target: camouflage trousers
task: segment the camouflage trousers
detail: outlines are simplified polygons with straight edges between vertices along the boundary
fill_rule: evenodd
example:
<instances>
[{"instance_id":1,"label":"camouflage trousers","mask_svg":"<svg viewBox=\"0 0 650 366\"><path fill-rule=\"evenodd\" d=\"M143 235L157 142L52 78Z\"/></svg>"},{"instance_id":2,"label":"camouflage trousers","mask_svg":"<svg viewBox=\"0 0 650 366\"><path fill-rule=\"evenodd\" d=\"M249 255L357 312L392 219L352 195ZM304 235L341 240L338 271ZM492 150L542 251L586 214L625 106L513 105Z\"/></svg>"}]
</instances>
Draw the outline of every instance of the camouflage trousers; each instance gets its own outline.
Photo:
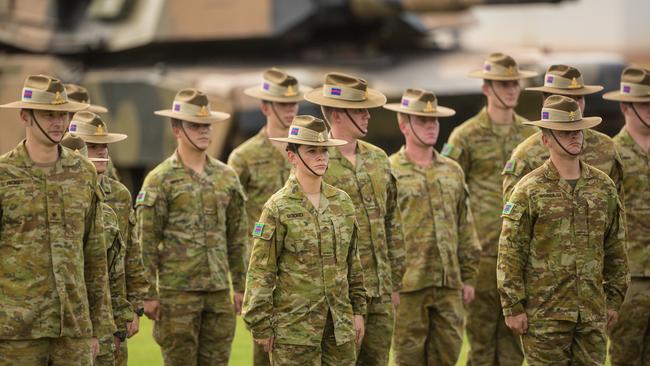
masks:
<instances>
[{"instance_id":1,"label":"camouflage trousers","mask_svg":"<svg viewBox=\"0 0 650 366\"><path fill-rule=\"evenodd\" d=\"M127 366L128 362L128 348L127 344L128 340L125 340L125 342L122 342L120 346L120 350L116 359L115 364L117 366Z\"/></svg>"},{"instance_id":2,"label":"camouflage trousers","mask_svg":"<svg viewBox=\"0 0 650 366\"><path fill-rule=\"evenodd\" d=\"M528 330L522 337L522 342L526 359L529 366L568 365L605 365L606 355L606 348L605 321L597 322L584 322L579 319L577 323L569 321L555 320L529 320Z\"/></svg>"},{"instance_id":3,"label":"camouflage trousers","mask_svg":"<svg viewBox=\"0 0 650 366\"><path fill-rule=\"evenodd\" d=\"M521 366L523 361L523 355L519 338L506 327L499 294L497 289L496 272L496 257L482 256L480 262L480 267L477 281L474 301L468 307L468 313L466 329L471 348L468 357L468 366Z\"/></svg>"},{"instance_id":4,"label":"camouflage trousers","mask_svg":"<svg viewBox=\"0 0 650 366\"><path fill-rule=\"evenodd\" d=\"M336 345L332 315L328 312L322 339L320 346L313 346L282 344L274 344L270 359L270 365L275 366L355 366L356 352L354 341L350 341L341 345Z\"/></svg>"},{"instance_id":5,"label":"camouflage trousers","mask_svg":"<svg viewBox=\"0 0 650 366\"><path fill-rule=\"evenodd\" d=\"M5 366L92 366L92 360L90 340L86 338L73 338L63 337L61 338L44 338L29 340L0 340L0 365Z\"/></svg>"},{"instance_id":6,"label":"camouflage trousers","mask_svg":"<svg viewBox=\"0 0 650 366\"><path fill-rule=\"evenodd\" d=\"M153 332L154 339L161 347L163 359L166 366L206 366L227 365L229 359L235 327L235 316L229 290L225 290L213 292L198 292L161 290L160 297L160 320L155 322Z\"/></svg>"},{"instance_id":7,"label":"camouflage trousers","mask_svg":"<svg viewBox=\"0 0 650 366\"><path fill-rule=\"evenodd\" d=\"M99 353L94 362L94 366L115 366L115 353L114 338L111 334L110 336L105 336L100 339L100 348Z\"/></svg>"},{"instance_id":8,"label":"camouflage trousers","mask_svg":"<svg viewBox=\"0 0 650 366\"><path fill-rule=\"evenodd\" d=\"M640 366L650 365L650 278L632 278L626 294L625 299L619 311L619 317L618 321L612 328L610 334L610 353L613 365L622 366Z\"/></svg>"},{"instance_id":9,"label":"camouflage trousers","mask_svg":"<svg viewBox=\"0 0 650 366\"><path fill-rule=\"evenodd\" d=\"M397 310L393 340L395 364L401 366L419 365L426 366L454 366L459 356L463 340L464 311L461 293L459 289L455 289L436 287L428 287L417 291L402 293L400 304Z\"/></svg>"},{"instance_id":10,"label":"camouflage trousers","mask_svg":"<svg viewBox=\"0 0 650 366\"><path fill-rule=\"evenodd\" d=\"M390 295L384 295L367 299L367 314L364 318L365 326L365 333L357 358L356 364L360 366L384 366L388 365L391 342L393 331L395 314Z\"/></svg>"},{"instance_id":11,"label":"camouflage trousers","mask_svg":"<svg viewBox=\"0 0 650 366\"><path fill-rule=\"evenodd\" d=\"M270 366L270 362L268 353L264 351L264 350L263 346L259 345L253 341L253 365L256 366Z\"/></svg>"}]
</instances>

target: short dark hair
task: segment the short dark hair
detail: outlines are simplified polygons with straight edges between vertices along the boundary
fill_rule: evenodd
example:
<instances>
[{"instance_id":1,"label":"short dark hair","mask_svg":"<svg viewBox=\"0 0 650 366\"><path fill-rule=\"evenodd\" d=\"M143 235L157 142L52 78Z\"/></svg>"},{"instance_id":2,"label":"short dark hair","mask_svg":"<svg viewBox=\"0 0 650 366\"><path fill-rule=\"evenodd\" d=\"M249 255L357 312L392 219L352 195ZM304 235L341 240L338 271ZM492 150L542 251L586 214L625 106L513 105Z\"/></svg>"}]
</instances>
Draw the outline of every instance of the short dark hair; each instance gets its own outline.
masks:
<instances>
[{"instance_id":1,"label":"short dark hair","mask_svg":"<svg viewBox=\"0 0 650 366\"><path fill-rule=\"evenodd\" d=\"M292 143L288 143L286 147L286 151L297 152L299 147L299 144Z\"/></svg>"},{"instance_id":2,"label":"short dark hair","mask_svg":"<svg viewBox=\"0 0 650 366\"><path fill-rule=\"evenodd\" d=\"M182 128L182 120L174 118L172 118L171 121L171 127L174 128L174 127L178 128Z\"/></svg>"}]
</instances>

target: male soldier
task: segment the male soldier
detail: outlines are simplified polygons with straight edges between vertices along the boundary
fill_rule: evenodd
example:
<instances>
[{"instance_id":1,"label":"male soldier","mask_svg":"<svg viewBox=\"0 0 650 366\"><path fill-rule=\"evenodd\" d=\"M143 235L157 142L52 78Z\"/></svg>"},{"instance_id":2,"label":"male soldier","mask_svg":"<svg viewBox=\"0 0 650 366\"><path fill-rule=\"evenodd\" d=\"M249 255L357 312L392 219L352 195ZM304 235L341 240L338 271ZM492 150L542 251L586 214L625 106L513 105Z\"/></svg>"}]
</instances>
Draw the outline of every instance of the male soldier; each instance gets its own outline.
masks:
<instances>
[{"instance_id":1,"label":"male soldier","mask_svg":"<svg viewBox=\"0 0 650 366\"><path fill-rule=\"evenodd\" d=\"M134 234L135 220L135 215L132 209L131 194L123 184L107 175L108 171L108 163L104 162L109 159L108 145L127 139L127 135L108 132L108 128L101 117L91 112L84 111L76 113L68 129L84 141L87 148L88 157L94 161L99 177L99 183L105 195L105 201L117 215L121 235L125 247L122 254L125 274L126 297L131 307L131 314L125 316L128 321L128 328L126 334L120 333L121 347L117 355L116 364L125 366L127 362L127 349L124 335L131 337L139 331L139 317L144 313L143 300L148 290L148 285L144 271L141 247Z\"/></svg>"},{"instance_id":2,"label":"male soldier","mask_svg":"<svg viewBox=\"0 0 650 366\"><path fill-rule=\"evenodd\" d=\"M601 117L583 117L578 103L569 97L552 95L544 103L539 121L524 122L542 128L542 143L550 150L550 159L520 180L503 209L503 226L498 249L497 280L507 326L522 337L524 351L528 365L604 365L606 357L606 326L614 324L626 290L628 280L624 215L614 183L605 173L581 161L578 156L583 145L583 130L593 127L601 122Z\"/></svg>"},{"instance_id":3,"label":"male soldier","mask_svg":"<svg viewBox=\"0 0 650 366\"><path fill-rule=\"evenodd\" d=\"M384 108L398 112L397 117L400 129L405 138L406 146L390 157L392 168L398 182L398 206L401 212L406 250L406 268L400 293L401 304L397 311L393 344L396 365L455 365L463 342L464 312L463 305L471 302L474 297L474 279L477 274L480 255L480 246L473 222L462 168L454 161L438 154L433 147L437 140L439 129L438 117L449 117L455 115L455 110L437 105L437 98L432 92L418 89L407 89L402 97L401 103L387 104Z\"/></svg>"},{"instance_id":4,"label":"male soldier","mask_svg":"<svg viewBox=\"0 0 650 366\"><path fill-rule=\"evenodd\" d=\"M538 132L525 140L517 146L503 169L503 201L507 201L516 183L524 176L544 163L549 157L548 149L544 147L541 141L541 132ZM585 109L585 96L601 91L604 87L597 85L585 85L580 71L573 67L564 65L552 65L548 69L544 78L544 86L528 88L525 90L542 92L544 100L552 94L562 95L575 99L583 113ZM595 167L608 174L619 188L621 184L621 160L615 149L612 139L606 135L591 129L584 130L584 144L580 157L586 163Z\"/></svg>"},{"instance_id":5,"label":"male soldier","mask_svg":"<svg viewBox=\"0 0 650 366\"><path fill-rule=\"evenodd\" d=\"M332 137L348 141L346 145L329 148L330 163L325 178L325 182L345 191L352 199L355 206L359 228L358 250L364 272L364 279L368 297L365 324L366 333L360 349L357 361L357 365L387 365L393 327L394 311L399 303L399 291L404 270L404 248L399 211L396 206L396 184L387 155L380 148L359 139L366 135L370 116L368 109L385 105L386 97L377 90L368 88L366 80L340 73L330 73L325 76L325 85L306 93L305 100L321 106L324 117L331 127Z\"/></svg>"},{"instance_id":6,"label":"male soldier","mask_svg":"<svg viewBox=\"0 0 650 366\"><path fill-rule=\"evenodd\" d=\"M648 223L648 213L650 213L650 167L648 158L650 149L650 71L642 68L630 67L623 71L619 91L614 91L604 94L604 99L620 102L620 107L625 119L625 126L613 140L623 161L623 186L625 193L623 201L626 212L627 234L627 247L630 266L631 282L624 301L620 309L619 321L610 331L610 353L613 365L640 366L650 364L650 227Z\"/></svg>"},{"instance_id":7,"label":"male soldier","mask_svg":"<svg viewBox=\"0 0 650 366\"><path fill-rule=\"evenodd\" d=\"M85 109L87 105L68 101L63 85L58 79L44 75L31 75L26 79L20 100L0 107L20 109L20 118L26 129L26 138L13 150L0 157L0 266L3 274L0 281L0 364L8 365L90 365L98 350L98 337L114 332L108 282L106 254L102 235L103 225L100 204L102 195L97 183L97 175L92 163L69 150L59 146L69 122L69 113Z\"/></svg>"},{"instance_id":8,"label":"male soldier","mask_svg":"<svg viewBox=\"0 0 650 366\"><path fill-rule=\"evenodd\" d=\"M476 285L476 299L469 307L467 330L471 347L467 365L481 366L500 365L521 366L523 359L520 343L516 336L506 328L503 318L497 290L495 274L499 229L501 225L499 214L502 203L502 182L501 171L515 146L538 130L533 127L521 125L526 120L515 113L514 109L517 104L520 92L519 80L536 76L535 72L519 70L518 66L514 59L501 53L492 53L485 62L483 69L472 72L468 76L484 79L482 90L487 99L487 106L477 115L466 121L453 131L441 154L459 162L464 171L469 190L472 209L476 219L475 224L482 248L479 276Z\"/></svg>"},{"instance_id":9,"label":"male soldier","mask_svg":"<svg viewBox=\"0 0 650 366\"><path fill-rule=\"evenodd\" d=\"M279 69L272 68L264 72L262 85L245 89L244 94L261 100L260 110L266 118L266 124L258 133L234 150L229 156L228 163L237 173L247 198L246 207L249 224L257 222L260 217L264 203L276 192L283 187L289 175L291 168L285 153L286 143L270 140L269 138L282 138L287 136L289 127L298 110L298 102L302 101L304 96L300 89L296 78ZM263 349L254 342L254 366L260 366L269 365L269 356Z\"/></svg>"},{"instance_id":10,"label":"male soldier","mask_svg":"<svg viewBox=\"0 0 650 366\"><path fill-rule=\"evenodd\" d=\"M125 340L127 332L127 323L132 320L131 306L126 299L126 288L124 272L124 257L125 247L123 237L119 229L118 219L115 212L106 202L102 202L101 206L104 228L103 233L106 250L109 280L109 285L113 315L113 319L117 329L116 333L103 335L100 339L100 350L94 364L96 366L114 366L116 357L119 352L121 342ZM79 137L73 134L66 134L60 145L77 152L92 161L95 166L105 168L108 159L95 157L89 158L85 142ZM73 130L82 129L82 127L77 128L79 116L89 112L82 111L76 113L73 117L69 128Z\"/></svg>"},{"instance_id":11,"label":"male soldier","mask_svg":"<svg viewBox=\"0 0 650 366\"><path fill-rule=\"evenodd\" d=\"M176 94L171 110L155 111L157 115L169 117L177 144L177 151L148 174L136 199L137 229L150 288L144 303L145 314L155 321L154 338L161 347L165 365L227 365L235 328L235 312L240 313L244 290L245 272L244 260L248 226L245 209L245 197L236 174L230 167L207 155L211 137L211 124L229 119L228 113L210 111L207 95L196 89L183 89ZM230 296L228 278L230 274L234 291L234 312Z\"/></svg>"}]
</instances>

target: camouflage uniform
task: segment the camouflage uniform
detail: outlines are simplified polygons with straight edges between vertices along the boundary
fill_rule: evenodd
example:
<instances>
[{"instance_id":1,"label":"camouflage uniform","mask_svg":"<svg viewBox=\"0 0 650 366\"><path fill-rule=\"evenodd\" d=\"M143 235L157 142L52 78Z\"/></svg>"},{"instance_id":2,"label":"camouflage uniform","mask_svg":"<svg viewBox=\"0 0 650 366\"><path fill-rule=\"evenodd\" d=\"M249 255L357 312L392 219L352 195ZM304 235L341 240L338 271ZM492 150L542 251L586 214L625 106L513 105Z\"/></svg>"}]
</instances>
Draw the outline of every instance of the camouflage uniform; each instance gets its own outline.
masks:
<instances>
[{"instance_id":1,"label":"camouflage uniform","mask_svg":"<svg viewBox=\"0 0 650 366\"><path fill-rule=\"evenodd\" d=\"M97 185L97 177L93 164L61 146L58 160L47 175L31 161L23 141L13 150L0 157L0 266L4 275L0 277L0 364L29 365L44 361L59 365L88 365L91 357L87 339L115 333L106 269L106 253L102 236L103 222L99 206L102 194Z\"/></svg>"},{"instance_id":2,"label":"camouflage uniform","mask_svg":"<svg viewBox=\"0 0 650 366\"><path fill-rule=\"evenodd\" d=\"M510 160L506 163L502 173L503 177L503 201L505 203L512 192L516 183L524 176L536 168L540 166L548 159L550 155L547 148L541 143L541 131L525 139L512 153ZM580 154L580 159L590 165L599 169L609 175L616 185L620 192L622 176L622 164L621 159L615 148L613 140L606 135L597 131L590 129L583 130L584 138L583 150Z\"/></svg>"},{"instance_id":3,"label":"camouflage uniform","mask_svg":"<svg viewBox=\"0 0 650 366\"><path fill-rule=\"evenodd\" d=\"M496 263L499 229L501 225L500 213L502 205L502 178L500 174L513 149L522 141L536 132L536 128L522 125L524 118L515 114L515 120L508 134L504 136L499 134L484 108L479 114L463 123L453 131L441 154L450 157L459 162L464 171L470 195L470 201L475 220L475 224L482 248L481 259L475 299L468 307L467 332L471 347L467 365L487 366L492 365L521 365L523 358L518 338L505 326L496 285Z\"/></svg>"},{"instance_id":4,"label":"camouflage uniform","mask_svg":"<svg viewBox=\"0 0 650 366\"><path fill-rule=\"evenodd\" d=\"M423 168L410 161L403 148L389 158L398 183L398 206L401 212L406 248L406 269L402 282L401 303L397 310L395 332L393 340L396 365L455 365L459 355L463 340L464 313L461 289L462 284L474 285L474 278L478 273L480 246L473 223L463 172L458 163L435 152L431 167Z\"/></svg>"},{"instance_id":5,"label":"camouflage uniform","mask_svg":"<svg viewBox=\"0 0 650 366\"><path fill-rule=\"evenodd\" d=\"M528 320L528 332L521 337L528 365L572 364L581 365L604 365L606 354L606 309L618 310L626 291L628 279L628 270L625 243L625 224L615 185L605 173L580 161L581 175L574 188L560 176L552 161L548 161L520 180L503 210L503 227L499 245L497 277L504 315L511 316L526 313Z\"/></svg>"},{"instance_id":6,"label":"camouflage uniform","mask_svg":"<svg viewBox=\"0 0 650 366\"><path fill-rule=\"evenodd\" d=\"M625 127L613 138L624 164L623 177L623 183L625 194L623 203L626 210L627 238L627 243L630 271L632 278L625 300L620 309L619 320L610 331L610 352L613 365L647 365L650 361L650 229L647 220L650 209L650 167L648 154L641 149L632 138Z\"/></svg>"},{"instance_id":7,"label":"camouflage uniform","mask_svg":"<svg viewBox=\"0 0 650 366\"><path fill-rule=\"evenodd\" d=\"M356 216L359 226L358 247L368 298L368 310L365 318L366 331L358 358L358 365L387 365L394 320L394 310L391 300L391 293L400 290L401 281L404 271L404 259L405 255L401 222L396 204L396 185L387 156L383 150L369 143L359 140L357 144L356 166L352 165L341 153L338 148L329 148L329 165L324 181L344 191L351 197L356 209Z\"/></svg>"},{"instance_id":8,"label":"camouflage uniform","mask_svg":"<svg viewBox=\"0 0 650 366\"><path fill-rule=\"evenodd\" d=\"M211 157L207 157L203 174L197 174L184 166L177 153L173 155L149 173L136 200L138 238L142 246L144 263L150 285L147 299L160 299L160 320L154 324L154 337L161 347L166 365L191 365L224 364L228 362L235 325L235 319L229 294L229 273L235 292L243 292L245 271L244 258L247 224L243 193L236 174L231 168Z\"/></svg>"},{"instance_id":9,"label":"camouflage uniform","mask_svg":"<svg viewBox=\"0 0 650 366\"><path fill-rule=\"evenodd\" d=\"M366 313L366 304L363 273L357 251L357 230L354 205L347 194L323 182L318 211L304 194L295 177L291 176L284 187L270 198L265 205L259 222L255 226L253 234L255 238L251 258L244 301L244 320L252 332L255 339L274 338L274 347L271 357L271 364L278 365L354 365L355 358L353 314L362 315Z\"/></svg>"}]
</instances>

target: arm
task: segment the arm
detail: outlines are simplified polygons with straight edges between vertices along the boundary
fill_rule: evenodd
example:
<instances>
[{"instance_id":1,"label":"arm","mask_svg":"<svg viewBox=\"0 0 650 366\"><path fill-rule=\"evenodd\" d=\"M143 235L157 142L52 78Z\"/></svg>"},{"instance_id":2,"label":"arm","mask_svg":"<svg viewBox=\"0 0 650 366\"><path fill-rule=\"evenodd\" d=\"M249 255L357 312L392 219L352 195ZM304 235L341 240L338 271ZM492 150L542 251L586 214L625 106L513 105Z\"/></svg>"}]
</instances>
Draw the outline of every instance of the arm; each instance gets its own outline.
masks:
<instances>
[{"instance_id":1,"label":"arm","mask_svg":"<svg viewBox=\"0 0 650 366\"><path fill-rule=\"evenodd\" d=\"M142 249L137 239L136 229L136 223L135 212L131 211L129 217L129 223L126 244L125 269L126 275L126 283L127 299L131 304L134 311L143 307L143 301L147 294L149 287L143 262Z\"/></svg>"},{"instance_id":2,"label":"arm","mask_svg":"<svg viewBox=\"0 0 650 366\"><path fill-rule=\"evenodd\" d=\"M150 185L146 182L136 200L136 227L137 239L142 247L142 255L146 278L149 284L149 289L145 297L148 300L157 300L159 297L158 293L157 280L159 265L158 245L163 241L163 231L167 210L166 200L163 193L157 185Z\"/></svg>"},{"instance_id":3,"label":"arm","mask_svg":"<svg viewBox=\"0 0 650 366\"><path fill-rule=\"evenodd\" d=\"M465 285L475 286L475 279L478 274L481 249L480 243L474 225L472 213L470 206L469 195L467 188L463 182L463 191L457 204L458 220L457 224L459 241L458 246L458 254L461 275L461 279Z\"/></svg>"},{"instance_id":4,"label":"arm","mask_svg":"<svg viewBox=\"0 0 650 366\"><path fill-rule=\"evenodd\" d=\"M113 237L109 239L107 236L107 244L110 244L108 250L111 254L109 256L109 279L110 291L112 300L113 316L118 331L127 331L127 323L132 321L134 315L131 304L127 301L126 282L124 262L124 256L126 248L119 231L112 231L105 227L105 232ZM115 220L115 228L117 228L117 220Z\"/></svg>"},{"instance_id":5,"label":"arm","mask_svg":"<svg viewBox=\"0 0 650 366\"><path fill-rule=\"evenodd\" d=\"M388 249L388 256L391 267L391 275L393 288L392 292L396 292L401 289L402 279L405 269L405 249L402 226L401 214L397 202L397 187L396 180L392 173L389 173L389 181L387 189L387 201L386 205L387 209L385 220L386 237Z\"/></svg>"},{"instance_id":6,"label":"arm","mask_svg":"<svg viewBox=\"0 0 650 366\"><path fill-rule=\"evenodd\" d=\"M624 212L618 199L614 196L615 192L612 192L612 198L610 204L610 222L609 227L606 233L604 244L604 265L603 272L604 284L604 289L607 299L607 307L608 309L617 311L622 303L625 295L630 278L629 274L628 261L625 244L626 234L625 229Z\"/></svg>"},{"instance_id":7,"label":"arm","mask_svg":"<svg viewBox=\"0 0 650 366\"><path fill-rule=\"evenodd\" d=\"M235 292L243 293L244 289L246 272L246 245L248 238L248 221L245 206L245 196L236 177L236 188L231 191L231 199L228 205L226 213L226 220L228 260L233 288Z\"/></svg>"},{"instance_id":8,"label":"arm","mask_svg":"<svg viewBox=\"0 0 650 366\"><path fill-rule=\"evenodd\" d=\"M470 155L468 150L465 145L463 139L459 135L456 128L451 134L448 141L444 146L442 152L441 152L443 156L446 156L458 162L467 177L470 167Z\"/></svg>"},{"instance_id":9,"label":"arm","mask_svg":"<svg viewBox=\"0 0 650 366\"><path fill-rule=\"evenodd\" d=\"M347 258L348 268L348 272L349 296L352 306L354 315L366 315L366 292L364 284L363 271L357 249L357 237L358 233L356 221L355 219L352 238L350 244Z\"/></svg>"}]
</instances>

